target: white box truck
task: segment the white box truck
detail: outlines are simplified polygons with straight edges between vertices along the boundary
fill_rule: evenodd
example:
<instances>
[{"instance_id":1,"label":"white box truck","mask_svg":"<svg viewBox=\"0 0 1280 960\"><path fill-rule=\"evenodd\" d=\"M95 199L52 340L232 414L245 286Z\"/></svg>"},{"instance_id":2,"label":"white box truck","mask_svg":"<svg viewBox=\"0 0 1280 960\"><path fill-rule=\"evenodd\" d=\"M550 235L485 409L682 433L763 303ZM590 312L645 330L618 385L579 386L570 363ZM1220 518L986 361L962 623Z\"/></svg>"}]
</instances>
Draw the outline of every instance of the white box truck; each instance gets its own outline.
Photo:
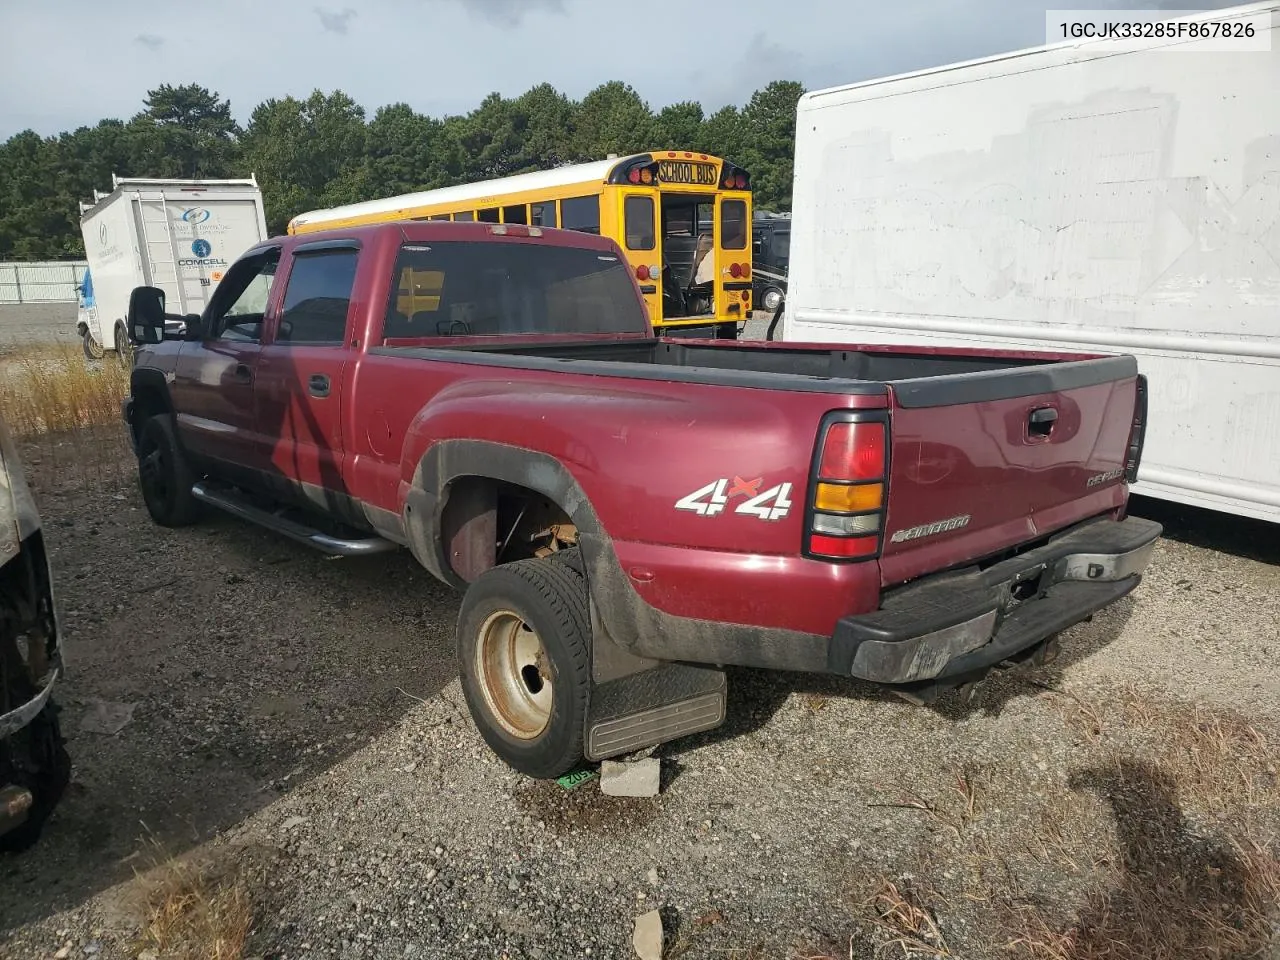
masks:
<instances>
[{"instance_id":1,"label":"white box truck","mask_svg":"<svg viewBox=\"0 0 1280 960\"><path fill-rule=\"evenodd\" d=\"M1071 41L807 94L798 104L789 288L780 327L783 340L1049 349L1133 354L1148 380L1149 419L1136 493L1280 523L1280 34L1280 4L1270 1L1178 18L1186 22L1251 22L1269 50L1231 51L1222 40Z\"/></svg>"},{"instance_id":2,"label":"white box truck","mask_svg":"<svg viewBox=\"0 0 1280 960\"><path fill-rule=\"evenodd\" d=\"M81 229L88 265L81 289L76 329L84 342L86 356L94 360L113 350L123 359L129 354L125 323L130 293L136 286L153 285L165 291L167 310L174 315L200 314L227 267L243 252L267 237L263 200L256 180L196 180L120 178L113 175L112 190L104 195L95 191L93 203L81 203Z\"/></svg>"}]
</instances>

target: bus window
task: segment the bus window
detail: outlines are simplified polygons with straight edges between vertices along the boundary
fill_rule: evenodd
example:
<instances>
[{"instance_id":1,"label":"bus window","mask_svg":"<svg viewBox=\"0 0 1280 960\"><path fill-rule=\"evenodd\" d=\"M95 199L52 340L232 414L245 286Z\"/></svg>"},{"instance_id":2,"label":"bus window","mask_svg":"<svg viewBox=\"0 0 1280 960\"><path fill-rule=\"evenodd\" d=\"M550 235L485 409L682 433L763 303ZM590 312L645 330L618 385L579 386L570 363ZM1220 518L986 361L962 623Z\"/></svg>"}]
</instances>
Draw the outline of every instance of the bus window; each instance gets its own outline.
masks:
<instances>
[{"instance_id":1,"label":"bus window","mask_svg":"<svg viewBox=\"0 0 1280 960\"><path fill-rule=\"evenodd\" d=\"M644 251L655 249L656 244L655 229L654 202L650 196L627 196L624 203L625 236L627 249Z\"/></svg>"},{"instance_id":2,"label":"bus window","mask_svg":"<svg viewBox=\"0 0 1280 960\"><path fill-rule=\"evenodd\" d=\"M543 203L536 203L531 205L531 225L553 228L557 226L556 210L554 200Z\"/></svg>"},{"instance_id":3,"label":"bus window","mask_svg":"<svg viewBox=\"0 0 1280 960\"><path fill-rule=\"evenodd\" d=\"M746 250L747 244L746 201L734 199L727 199L722 201L721 208L721 248L728 250Z\"/></svg>"},{"instance_id":4,"label":"bus window","mask_svg":"<svg viewBox=\"0 0 1280 960\"><path fill-rule=\"evenodd\" d=\"M449 214L441 214L439 215L432 215L427 219L434 221L448 221L451 219Z\"/></svg>"},{"instance_id":5,"label":"bus window","mask_svg":"<svg viewBox=\"0 0 1280 960\"><path fill-rule=\"evenodd\" d=\"M516 224L527 225L528 220L527 213L527 207L522 204L518 205L507 206L503 208L502 217L503 222L509 224Z\"/></svg>"},{"instance_id":6,"label":"bus window","mask_svg":"<svg viewBox=\"0 0 1280 960\"><path fill-rule=\"evenodd\" d=\"M477 210L477 219L479 222L494 223L499 223L499 207L488 208Z\"/></svg>"},{"instance_id":7,"label":"bus window","mask_svg":"<svg viewBox=\"0 0 1280 960\"><path fill-rule=\"evenodd\" d=\"M474 219L474 214L470 211L464 211L466 212L461 212L454 215L454 220L457 222L472 222Z\"/></svg>"},{"instance_id":8,"label":"bus window","mask_svg":"<svg viewBox=\"0 0 1280 960\"><path fill-rule=\"evenodd\" d=\"M560 201L561 223L562 228L599 235L600 229L599 196L594 195L584 197L568 198Z\"/></svg>"}]
</instances>

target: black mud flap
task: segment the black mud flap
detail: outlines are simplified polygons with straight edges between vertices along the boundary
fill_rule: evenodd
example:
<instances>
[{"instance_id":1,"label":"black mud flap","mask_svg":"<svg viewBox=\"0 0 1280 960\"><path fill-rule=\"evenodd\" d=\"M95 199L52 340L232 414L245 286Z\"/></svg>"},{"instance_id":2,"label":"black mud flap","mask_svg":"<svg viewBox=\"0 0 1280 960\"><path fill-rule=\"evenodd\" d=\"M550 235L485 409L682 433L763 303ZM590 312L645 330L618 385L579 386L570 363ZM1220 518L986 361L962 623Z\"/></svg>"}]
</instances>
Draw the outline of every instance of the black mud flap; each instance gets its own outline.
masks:
<instances>
[{"instance_id":1,"label":"black mud flap","mask_svg":"<svg viewBox=\"0 0 1280 960\"><path fill-rule=\"evenodd\" d=\"M599 761L719 727L725 721L727 705L727 680L723 670L713 666L659 661L638 657L621 648L608 637L592 605L593 630L592 653L593 687L588 710L585 743L586 760Z\"/></svg>"}]
</instances>

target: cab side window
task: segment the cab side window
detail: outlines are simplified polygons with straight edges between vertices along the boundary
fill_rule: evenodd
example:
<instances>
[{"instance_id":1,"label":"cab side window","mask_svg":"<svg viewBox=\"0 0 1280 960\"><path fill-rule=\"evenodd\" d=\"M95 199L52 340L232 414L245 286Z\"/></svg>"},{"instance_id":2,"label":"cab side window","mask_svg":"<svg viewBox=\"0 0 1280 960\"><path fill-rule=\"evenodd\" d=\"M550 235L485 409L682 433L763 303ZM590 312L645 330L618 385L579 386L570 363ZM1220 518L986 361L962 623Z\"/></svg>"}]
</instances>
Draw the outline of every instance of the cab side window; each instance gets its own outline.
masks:
<instances>
[{"instance_id":1,"label":"cab side window","mask_svg":"<svg viewBox=\"0 0 1280 960\"><path fill-rule=\"evenodd\" d=\"M254 257L243 260L232 267L222 281L210 305L208 335L210 339L241 342L261 342L262 327L279 261L279 249L273 249Z\"/></svg>"},{"instance_id":2,"label":"cab side window","mask_svg":"<svg viewBox=\"0 0 1280 960\"><path fill-rule=\"evenodd\" d=\"M357 251L351 248L296 253L288 279L276 343L343 344L346 338L347 320L356 271Z\"/></svg>"}]
</instances>

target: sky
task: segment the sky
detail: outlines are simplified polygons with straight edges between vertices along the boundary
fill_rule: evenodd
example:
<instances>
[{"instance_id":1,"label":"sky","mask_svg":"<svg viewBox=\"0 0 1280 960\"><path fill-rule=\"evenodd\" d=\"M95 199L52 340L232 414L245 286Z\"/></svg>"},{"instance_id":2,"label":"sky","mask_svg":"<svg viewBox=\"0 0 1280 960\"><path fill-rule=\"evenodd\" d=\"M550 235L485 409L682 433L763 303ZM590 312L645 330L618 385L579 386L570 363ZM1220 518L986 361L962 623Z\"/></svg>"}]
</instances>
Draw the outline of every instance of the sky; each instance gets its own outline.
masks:
<instances>
[{"instance_id":1,"label":"sky","mask_svg":"<svg viewBox=\"0 0 1280 960\"><path fill-rule=\"evenodd\" d=\"M654 109L683 100L699 100L709 113L727 104L744 105L753 91L776 79L798 80L811 90L1044 44L1047 9L1215 9L1233 4L1212 0L1038 0L686 0L682 3L575 0L231 0L181 4L134 0L0 0L0 141L27 128L49 136L106 118L127 119L141 110L146 91L162 83L204 85L228 99L242 124L263 99L342 89L372 113L381 105L402 101L433 117L469 111L493 91L512 97L544 81L576 99L610 79L628 82Z\"/></svg>"}]
</instances>

